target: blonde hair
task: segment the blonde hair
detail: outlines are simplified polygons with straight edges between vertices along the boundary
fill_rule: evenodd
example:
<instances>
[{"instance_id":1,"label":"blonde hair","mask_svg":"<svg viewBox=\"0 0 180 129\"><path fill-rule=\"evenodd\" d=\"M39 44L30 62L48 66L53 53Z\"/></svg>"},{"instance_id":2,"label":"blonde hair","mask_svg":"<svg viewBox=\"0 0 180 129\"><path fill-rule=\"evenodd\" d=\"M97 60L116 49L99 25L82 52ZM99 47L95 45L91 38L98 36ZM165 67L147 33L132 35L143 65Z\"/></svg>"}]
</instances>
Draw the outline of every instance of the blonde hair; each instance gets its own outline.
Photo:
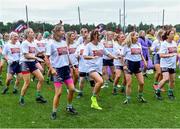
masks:
<instances>
[{"instance_id":1,"label":"blonde hair","mask_svg":"<svg viewBox=\"0 0 180 129\"><path fill-rule=\"evenodd\" d=\"M163 29L159 29L161 30L158 30L156 37L159 41L161 39L163 34L164 34L165 31Z\"/></svg>"},{"instance_id":2,"label":"blonde hair","mask_svg":"<svg viewBox=\"0 0 180 129\"><path fill-rule=\"evenodd\" d=\"M18 36L19 35L15 32L11 32L9 35L9 36L11 40L14 36Z\"/></svg>"},{"instance_id":3,"label":"blonde hair","mask_svg":"<svg viewBox=\"0 0 180 129\"><path fill-rule=\"evenodd\" d=\"M33 30L32 28L28 28L24 30L24 36L26 40L28 36L30 31L34 31Z\"/></svg>"},{"instance_id":4,"label":"blonde hair","mask_svg":"<svg viewBox=\"0 0 180 129\"><path fill-rule=\"evenodd\" d=\"M140 30L139 32L139 36L143 35L141 34L146 32L144 30Z\"/></svg>"},{"instance_id":5,"label":"blonde hair","mask_svg":"<svg viewBox=\"0 0 180 129\"><path fill-rule=\"evenodd\" d=\"M138 33L134 32L130 32L126 38L124 42L124 45L127 45L129 48L133 43L132 37L136 34Z\"/></svg>"},{"instance_id":6,"label":"blonde hair","mask_svg":"<svg viewBox=\"0 0 180 129\"><path fill-rule=\"evenodd\" d=\"M71 35L75 33L73 31L69 31L68 33L67 31L66 37L66 41L68 45L71 44L70 41Z\"/></svg>"},{"instance_id":7,"label":"blonde hair","mask_svg":"<svg viewBox=\"0 0 180 129\"><path fill-rule=\"evenodd\" d=\"M57 24L52 31L53 33L53 40L54 38L57 42L59 40L59 36L58 38L56 33L61 30L64 29L63 25L61 24Z\"/></svg>"},{"instance_id":8,"label":"blonde hair","mask_svg":"<svg viewBox=\"0 0 180 129\"><path fill-rule=\"evenodd\" d=\"M108 41L108 37L109 35L113 35L113 39L114 37L114 33L111 31L107 31L106 36L106 41Z\"/></svg>"}]
</instances>

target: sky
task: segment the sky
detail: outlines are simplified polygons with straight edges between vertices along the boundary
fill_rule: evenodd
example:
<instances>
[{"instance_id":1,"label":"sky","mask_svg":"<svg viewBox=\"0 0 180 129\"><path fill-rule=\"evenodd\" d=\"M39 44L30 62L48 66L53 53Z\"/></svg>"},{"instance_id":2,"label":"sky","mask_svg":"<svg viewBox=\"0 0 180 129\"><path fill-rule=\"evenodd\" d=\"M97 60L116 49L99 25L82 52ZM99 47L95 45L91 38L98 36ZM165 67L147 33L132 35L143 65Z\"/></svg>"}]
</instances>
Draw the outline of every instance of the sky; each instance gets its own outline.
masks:
<instances>
[{"instance_id":1,"label":"sky","mask_svg":"<svg viewBox=\"0 0 180 129\"><path fill-rule=\"evenodd\" d=\"M123 19L123 0L0 0L0 21L6 22L14 22L20 19L26 20L25 11L25 5L27 5L28 9L29 21L44 22L55 24L58 23L60 19L65 23L70 24L79 24L78 15L78 5L80 8L81 22L84 24L88 23L89 24L94 24L96 25L102 23L106 24L110 22L115 22L119 25L119 9L121 9L121 19ZM126 25L130 24L134 24L138 25L141 21L148 24L161 25L162 23L162 13L165 8L165 24L170 24L174 25L176 24L180 24L180 0L126 0L126 9L125 13ZM124 20L121 20L122 25Z\"/></svg>"}]
</instances>

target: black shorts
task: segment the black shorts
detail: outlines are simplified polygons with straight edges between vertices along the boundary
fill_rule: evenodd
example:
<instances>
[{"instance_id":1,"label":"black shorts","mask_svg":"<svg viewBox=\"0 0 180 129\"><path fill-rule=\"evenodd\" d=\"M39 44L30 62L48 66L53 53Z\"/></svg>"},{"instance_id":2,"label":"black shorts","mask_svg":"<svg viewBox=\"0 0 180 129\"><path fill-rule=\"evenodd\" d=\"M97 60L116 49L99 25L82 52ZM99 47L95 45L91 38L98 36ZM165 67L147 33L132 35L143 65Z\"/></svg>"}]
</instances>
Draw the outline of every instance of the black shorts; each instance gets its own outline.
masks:
<instances>
[{"instance_id":1,"label":"black shorts","mask_svg":"<svg viewBox=\"0 0 180 129\"><path fill-rule=\"evenodd\" d=\"M125 70L125 73L130 74L134 74L132 73L136 74L141 72L140 63L140 61L134 62L135 61L126 60L127 68L129 69Z\"/></svg>"},{"instance_id":2,"label":"black shorts","mask_svg":"<svg viewBox=\"0 0 180 129\"><path fill-rule=\"evenodd\" d=\"M113 59L108 60L104 59L103 60L103 66L114 66L113 61Z\"/></svg>"},{"instance_id":3,"label":"black shorts","mask_svg":"<svg viewBox=\"0 0 180 129\"><path fill-rule=\"evenodd\" d=\"M21 69L22 73L31 72L31 73L39 68L36 67L36 61L29 62L25 61L26 62L22 62L21 65Z\"/></svg>"},{"instance_id":4,"label":"black shorts","mask_svg":"<svg viewBox=\"0 0 180 129\"><path fill-rule=\"evenodd\" d=\"M12 75L21 73L21 67L18 61L15 61L10 64L8 64L7 71L8 73L12 74Z\"/></svg>"},{"instance_id":5,"label":"black shorts","mask_svg":"<svg viewBox=\"0 0 180 129\"><path fill-rule=\"evenodd\" d=\"M165 72L169 72L167 73L172 74L176 73L176 69L171 68L167 68L163 67L165 68L161 68L162 73Z\"/></svg>"},{"instance_id":6,"label":"black shorts","mask_svg":"<svg viewBox=\"0 0 180 129\"><path fill-rule=\"evenodd\" d=\"M102 78L102 74L96 71L97 70L93 70L89 72L89 74L95 72L97 72Z\"/></svg>"},{"instance_id":7,"label":"black shorts","mask_svg":"<svg viewBox=\"0 0 180 129\"><path fill-rule=\"evenodd\" d=\"M123 70L123 66L115 66L115 69L118 69L122 71Z\"/></svg>"},{"instance_id":8,"label":"black shorts","mask_svg":"<svg viewBox=\"0 0 180 129\"><path fill-rule=\"evenodd\" d=\"M85 72L79 72L79 76L81 77L85 77L89 76L89 74Z\"/></svg>"},{"instance_id":9,"label":"black shorts","mask_svg":"<svg viewBox=\"0 0 180 129\"><path fill-rule=\"evenodd\" d=\"M69 66L65 66L60 68L55 68L55 69L57 73L56 77L54 74L53 78L53 82L61 82L62 83L66 80L71 78L70 66L69 68Z\"/></svg>"}]
</instances>

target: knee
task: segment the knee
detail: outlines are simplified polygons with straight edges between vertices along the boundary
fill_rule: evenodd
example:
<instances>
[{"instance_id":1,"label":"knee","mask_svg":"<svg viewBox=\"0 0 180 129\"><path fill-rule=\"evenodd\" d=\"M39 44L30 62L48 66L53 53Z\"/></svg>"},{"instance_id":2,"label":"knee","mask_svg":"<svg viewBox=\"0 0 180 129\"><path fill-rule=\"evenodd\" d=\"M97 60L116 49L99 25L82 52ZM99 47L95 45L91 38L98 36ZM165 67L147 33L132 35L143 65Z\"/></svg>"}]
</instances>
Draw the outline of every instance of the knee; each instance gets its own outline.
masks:
<instances>
[{"instance_id":1,"label":"knee","mask_svg":"<svg viewBox=\"0 0 180 129\"><path fill-rule=\"evenodd\" d=\"M176 83L175 82L174 78L173 80L170 80L171 85L172 84Z\"/></svg>"},{"instance_id":2,"label":"knee","mask_svg":"<svg viewBox=\"0 0 180 129\"><path fill-rule=\"evenodd\" d=\"M62 93L56 93L55 96L56 98L60 98L60 97Z\"/></svg>"},{"instance_id":3,"label":"knee","mask_svg":"<svg viewBox=\"0 0 180 129\"><path fill-rule=\"evenodd\" d=\"M44 82L44 77L40 77L38 80L41 82Z\"/></svg>"},{"instance_id":4,"label":"knee","mask_svg":"<svg viewBox=\"0 0 180 129\"><path fill-rule=\"evenodd\" d=\"M120 79L118 78L120 78L120 74L116 74L116 78Z\"/></svg>"},{"instance_id":5,"label":"knee","mask_svg":"<svg viewBox=\"0 0 180 129\"><path fill-rule=\"evenodd\" d=\"M28 80L24 82L24 85L25 87L29 87L30 83L30 80Z\"/></svg>"},{"instance_id":6,"label":"knee","mask_svg":"<svg viewBox=\"0 0 180 129\"><path fill-rule=\"evenodd\" d=\"M103 81L102 79L97 82L97 83L102 86L104 82Z\"/></svg>"},{"instance_id":7,"label":"knee","mask_svg":"<svg viewBox=\"0 0 180 129\"><path fill-rule=\"evenodd\" d=\"M166 82L170 81L169 80L169 78L164 78L163 80Z\"/></svg>"},{"instance_id":8,"label":"knee","mask_svg":"<svg viewBox=\"0 0 180 129\"><path fill-rule=\"evenodd\" d=\"M142 81L140 82L139 83L140 86L144 86L144 81Z\"/></svg>"}]
</instances>

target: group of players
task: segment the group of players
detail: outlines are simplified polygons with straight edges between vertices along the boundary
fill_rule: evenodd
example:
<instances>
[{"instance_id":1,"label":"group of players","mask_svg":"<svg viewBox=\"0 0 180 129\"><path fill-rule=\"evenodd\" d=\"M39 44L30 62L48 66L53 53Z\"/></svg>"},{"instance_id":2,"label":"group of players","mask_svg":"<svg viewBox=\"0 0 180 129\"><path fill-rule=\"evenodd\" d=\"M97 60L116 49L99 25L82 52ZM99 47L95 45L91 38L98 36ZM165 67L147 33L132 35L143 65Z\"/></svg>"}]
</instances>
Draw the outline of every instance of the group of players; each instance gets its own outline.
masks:
<instances>
[{"instance_id":1,"label":"group of players","mask_svg":"<svg viewBox=\"0 0 180 129\"><path fill-rule=\"evenodd\" d=\"M68 90L67 99L67 111L73 114L77 114L76 110L72 105L74 92L78 92L77 98L83 97L83 89L85 85L85 79L88 79L92 88L91 107L98 110L102 110L102 107L98 103L97 98L100 92L101 88L109 86L109 80L112 80L113 86L112 94L116 96L119 92L119 89L127 95L123 103L125 104L129 104L131 99L132 75L134 74L138 82L138 93L137 98L139 102L144 103L148 101L143 97L144 85L144 76L150 67L149 63L152 59L152 64L155 72L154 83L152 86L154 89L156 98L160 100L162 99L161 93L166 82L169 82L168 96L171 100L175 99L174 92L176 67L179 57L178 51L180 47L178 47L179 38L177 34L175 28L160 29L155 32L153 29L148 30L147 34L143 31L137 32L133 30L132 32L125 34L121 32L116 33L111 31L100 31L98 28L90 31L86 28L82 28L79 37L75 31L71 31L66 33L62 24L59 24L54 27L51 34L46 31L43 35L40 33L34 33L33 29L29 28L24 31L23 37L15 32L8 33L4 34L4 39L0 34L0 52L1 56L0 67L0 71L2 74L2 68L4 63L7 62L7 73L5 87L3 87L2 94L6 94L9 89L12 80L15 74L16 79L13 91L14 94L18 93L19 82L23 77L23 85L20 93L19 104L23 106L25 103L25 95L30 84L32 75L38 80L36 88L37 88L36 95L36 102L45 103L48 101L41 95L41 90L43 83L46 69L48 70L47 75L51 77L54 84L55 94L53 100L53 107L51 115L52 120L57 118L57 112L62 92L62 86L64 82ZM121 86L119 87L119 81L121 76L123 77Z\"/></svg>"}]
</instances>

